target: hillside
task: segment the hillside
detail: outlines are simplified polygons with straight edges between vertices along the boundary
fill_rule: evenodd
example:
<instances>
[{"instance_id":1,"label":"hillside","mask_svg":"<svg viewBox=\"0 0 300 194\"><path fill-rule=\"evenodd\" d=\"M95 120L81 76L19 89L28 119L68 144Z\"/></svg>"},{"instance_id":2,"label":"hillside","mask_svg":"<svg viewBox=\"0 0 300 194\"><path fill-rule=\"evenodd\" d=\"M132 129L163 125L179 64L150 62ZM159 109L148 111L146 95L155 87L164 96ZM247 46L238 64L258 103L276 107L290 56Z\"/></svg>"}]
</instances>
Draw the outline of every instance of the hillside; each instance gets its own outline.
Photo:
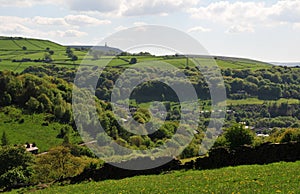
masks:
<instances>
[{"instance_id":1,"label":"hillside","mask_svg":"<svg viewBox=\"0 0 300 194\"><path fill-rule=\"evenodd\" d=\"M44 64L54 64L63 67L73 68L78 66L84 58L90 60L89 64L97 64L98 60L107 55L114 55L121 52L121 49L104 46L98 46L94 47L88 46L65 46L46 40L16 37L0 37L0 70L11 70L17 72L21 72L28 67ZM221 68L248 69L254 69L269 68L273 66L268 63L247 59L219 56L213 56L217 63ZM184 57L166 56L165 57L159 56L141 56L135 55L139 62L157 60L169 63L179 67L184 67L186 64L186 60ZM111 62L112 66L127 65L129 64L125 62L134 56L123 56L120 58L114 58ZM207 56L199 56L200 59L204 61L207 59ZM67 47L71 48L71 53L66 53ZM87 52L91 49L92 47L92 52ZM77 56L74 59L73 56ZM191 62L190 65L194 65Z\"/></svg>"},{"instance_id":2,"label":"hillside","mask_svg":"<svg viewBox=\"0 0 300 194\"><path fill-rule=\"evenodd\" d=\"M131 54L125 53L112 59L107 67L103 69L101 75L97 75L96 68L84 68L80 83L90 83L91 78L98 79L95 95L94 103L87 103L87 90L81 90L77 98L73 96L74 81L78 66L84 58L84 65L98 65L100 61L112 58L101 51L66 47L48 41L32 39L1 37L0 42L0 113L0 134L2 134L0 154L5 155L2 164L9 164L0 176L0 183L4 183L1 178L6 178L3 174L10 173L10 162L13 163L7 150L16 150L15 143L23 146L25 142L36 143L42 153L46 150L47 154L29 157L37 161L31 166L40 170L25 178L12 183L0 185L0 190L23 186L15 183L29 183L33 185L40 183L48 183L85 174L84 168L96 173L98 168L102 175L111 174L122 175L126 173L102 173L106 168L99 164L86 162L85 158L98 154L104 158L111 155L115 161L122 159L118 153L118 148L106 146L108 139L106 134L96 130L99 121L107 134L122 146L129 149L128 157L135 158L140 156L139 150L148 149L157 149L157 154L152 157L160 157L160 146L171 142L178 147L183 146L182 140L186 138L184 133L176 133L183 115L193 121L195 110L200 112L198 125L183 125L193 135L193 139L177 157L188 162L189 158L198 157L202 150L201 143L206 133L210 136L211 131L207 129L211 120L212 106L208 82L222 87L223 79L228 100L226 110L218 109L218 114L226 113L224 121L215 118L213 123L224 130L213 146L229 149L246 145L248 151L242 152L248 154L269 142L282 144L292 142L300 142L300 68L275 66L259 61L229 57L214 56L224 78L220 79L214 67L207 79L195 65L190 57L174 55L168 56L153 56L148 53ZM142 190L148 192L200 193L204 192L241 191L247 192L255 190L263 193L278 192L293 192L296 187L295 179L299 177L298 171L289 169L299 168L299 162L285 165L277 164L266 166L250 166L207 171L178 171L156 176L145 176L115 181L107 181L78 185L71 185L65 189L56 187L50 193L82 191L83 187L88 189L83 191L90 193L97 187L106 192L128 192L138 193ZM123 122L119 123L111 108L111 93L120 76L133 64L144 61L159 61L179 67L176 71L167 69L164 76L172 82L181 81L178 77L178 73L183 73L194 87L199 101L198 107L191 104L193 110L183 109L181 105L190 104L189 98L180 104L174 91L157 80L156 67L147 67L150 81L138 85L130 95L130 114L120 110L124 123L130 117L142 124L160 125L157 130L147 135L138 135L131 133ZM118 91L120 95L129 91L130 83L144 79L145 73L133 71ZM94 153L82 146L77 145L83 142L79 133L83 131L88 139L86 142L93 143L97 148ZM58 161L56 154L71 161L77 161L67 169L62 164L62 170L54 163ZM162 111L157 108L154 113L156 117L152 116L148 110L154 100L163 102L166 110ZM77 100L82 111L73 112L72 105L73 99ZM197 56L196 60L206 67L208 56ZM274 177L282 177L290 184L281 186ZM91 116L88 111L96 107L97 115ZM139 130L147 131L146 125L138 125ZM79 119L84 122L77 126L74 119ZM128 98L119 100L120 104L127 102ZM176 136L179 142L168 141ZM278 156L272 162L283 161ZM78 163L80 168L70 172ZM161 115L165 116L163 122L159 119ZM115 187L106 186L113 183ZM178 187L170 187L179 183ZM215 156L210 152L209 157ZM232 163L239 165L246 163ZM200 169L192 167L187 169ZM234 162L240 161L234 158Z\"/></svg>"},{"instance_id":3,"label":"hillside","mask_svg":"<svg viewBox=\"0 0 300 194\"><path fill-rule=\"evenodd\" d=\"M277 163L266 165L257 165L233 167L229 167L221 169L197 171L177 171L166 174L159 175L141 176L119 180L109 180L98 182L83 183L74 185L64 186L54 186L38 192L36 193L125 193L123 194L130 193L297 193L299 188L299 182L300 173L298 169L300 168L300 162L296 162L294 163ZM15 191L11 193L18 193Z\"/></svg>"}]
</instances>

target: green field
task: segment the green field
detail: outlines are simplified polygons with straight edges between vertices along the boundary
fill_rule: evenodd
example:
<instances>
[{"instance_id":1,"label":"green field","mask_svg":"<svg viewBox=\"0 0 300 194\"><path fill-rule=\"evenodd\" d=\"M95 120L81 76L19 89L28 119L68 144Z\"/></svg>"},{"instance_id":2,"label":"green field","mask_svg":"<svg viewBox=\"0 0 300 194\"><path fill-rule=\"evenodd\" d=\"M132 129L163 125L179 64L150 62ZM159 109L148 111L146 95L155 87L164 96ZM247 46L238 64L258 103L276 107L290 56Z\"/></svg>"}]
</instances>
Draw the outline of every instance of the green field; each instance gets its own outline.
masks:
<instances>
[{"instance_id":1,"label":"green field","mask_svg":"<svg viewBox=\"0 0 300 194\"><path fill-rule=\"evenodd\" d=\"M25 144L26 142L31 143L35 142L39 148L39 152L47 151L51 148L62 144L63 140L55 137L60 133L60 129L65 125L55 122L51 122L48 126L43 126L43 122L44 123L47 116L46 114L38 114L30 115L22 114L20 110L14 108L9 114L5 114L6 111L0 110L0 135L5 131L8 138L10 144ZM81 140L79 136L71 136L71 141L74 143L79 143Z\"/></svg>"},{"instance_id":2,"label":"green field","mask_svg":"<svg viewBox=\"0 0 300 194\"><path fill-rule=\"evenodd\" d=\"M66 186L54 186L38 192L36 193L73 193L118 193L122 194L129 193L231 193L266 193L270 194L275 193L284 193L286 194L299 193L300 167L300 161L293 163L287 163L283 162L266 165L256 165L232 167L228 167L220 169L199 171L195 170L185 171L176 171L161 175L139 176L131 178L127 178L120 180L108 180L100 182L92 182Z\"/></svg>"},{"instance_id":3,"label":"green field","mask_svg":"<svg viewBox=\"0 0 300 194\"><path fill-rule=\"evenodd\" d=\"M14 38L15 39L10 38L0 37L0 70L9 70L17 72L21 72L25 69L30 66L39 65L43 64L43 62L12 62L12 60L20 60L24 58L28 58L33 60L42 59L44 58L46 53L49 53L45 50L48 49L54 51L54 53L51 57L54 64L61 66L70 66L74 67L72 61L67 57L66 52L66 47L50 41L46 40L30 39L24 38L20 39ZM76 64L79 64L86 54L86 52L78 51L74 51L74 54L78 56L78 61L76 61ZM26 47L26 50L23 50L23 47Z\"/></svg>"},{"instance_id":4,"label":"green field","mask_svg":"<svg viewBox=\"0 0 300 194\"><path fill-rule=\"evenodd\" d=\"M260 105L266 102L267 103L273 103L275 102L279 104L282 103L295 104L299 104L299 100L297 99L290 99L280 98L280 99L275 101L265 100L260 100L256 98L249 98L245 99L237 100L228 99L226 100L227 106L230 105L247 105L256 104Z\"/></svg>"},{"instance_id":5,"label":"green field","mask_svg":"<svg viewBox=\"0 0 300 194\"><path fill-rule=\"evenodd\" d=\"M25 69L30 66L44 64L40 62L35 63L33 62L25 62L21 63L17 62L12 62L12 60L21 60L22 58L39 59L43 59L47 52L46 50L47 48L54 51L54 53L51 57L54 61L51 63L61 66L74 67L74 64L77 65L81 64L82 60L86 57L88 58L83 62L92 65L98 65L104 62L102 61L108 58L102 55L99 60L88 60L93 58L87 55L87 51L79 51L73 50L74 54L78 56L78 60L74 63L67 57L66 52L66 47L53 42L47 40L43 40L23 38L16 38L0 37L0 70L11 70L17 72L21 72ZM272 66L267 63L246 59L233 58L223 57L215 57L216 61L220 68L247 69L251 69L253 70L263 68L268 68ZM144 56L134 56L140 62L149 61L159 61L171 64L177 67L185 67L187 64L186 58L180 57L170 57L166 58L162 57ZM119 59L115 58L109 62L111 66L129 66L128 62L121 60L124 59L129 61L133 56L123 56ZM202 64L210 64L212 60L208 60L206 57L202 58L200 57L195 59ZM195 66L192 60L188 60L188 65L192 67ZM23 50L23 47L26 47L26 50Z\"/></svg>"}]
</instances>

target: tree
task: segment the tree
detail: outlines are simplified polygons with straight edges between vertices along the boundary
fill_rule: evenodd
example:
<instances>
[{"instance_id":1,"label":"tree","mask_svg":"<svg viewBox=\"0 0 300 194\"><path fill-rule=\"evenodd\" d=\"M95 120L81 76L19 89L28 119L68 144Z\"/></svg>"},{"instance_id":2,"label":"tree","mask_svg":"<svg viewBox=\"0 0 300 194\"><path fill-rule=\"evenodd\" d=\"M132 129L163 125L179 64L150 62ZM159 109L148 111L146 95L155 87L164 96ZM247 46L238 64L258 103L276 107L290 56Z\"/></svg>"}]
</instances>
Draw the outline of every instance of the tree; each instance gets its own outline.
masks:
<instances>
[{"instance_id":1,"label":"tree","mask_svg":"<svg viewBox=\"0 0 300 194\"><path fill-rule=\"evenodd\" d=\"M133 137L132 135L129 139L130 143L135 146L138 147L140 147L143 143L143 138L141 136L135 135Z\"/></svg>"},{"instance_id":2,"label":"tree","mask_svg":"<svg viewBox=\"0 0 300 194\"><path fill-rule=\"evenodd\" d=\"M68 57L71 57L73 54L73 52L70 47L67 47L66 49L66 53Z\"/></svg>"},{"instance_id":3,"label":"tree","mask_svg":"<svg viewBox=\"0 0 300 194\"><path fill-rule=\"evenodd\" d=\"M49 50L49 54L52 55L54 54L54 51L53 50Z\"/></svg>"},{"instance_id":4,"label":"tree","mask_svg":"<svg viewBox=\"0 0 300 194\"><path fill-rule=\"evenodd\" d=\"M261 86L258 90L258 98L264 100L276 100L280 98L281 96L282 91L280 87L276 85L265 85Z\"/></svg>"},{"instance_id":5,"label":"tree","mask_svg":"<svg viewBox=\"0 0 300 194\"><path fill-rule=\"evenodd\" d=\"M27 50L27 48L28 47L24 46L22 48L23 51Z\"/></svg>"},{"instance_id":6,"label":"tree","mask_svg":"<svg viewBox=\"0 0 300 194\"><path fill-rule=\"evenodd\" d=\"M281 143L289 142L293 141L300 142L300 130L298 129L288 129L281 135L280 140Z\"/></svg>"},{"instance_id":7,"label":"tree","mask_svg":"<svg viewBox=\"0 0 300 194\"><path fill-rule=\"evenodd\" d=\"M52 61L52 59L50 54L49 53L45 53L44 57L44 61L47 63L53 62Z\"/></svg>"},{"instance_id":8,"label":"tree","mask_svg":"<svg viewBox=\"0 0 300 194\"><path fill-rule=\"evenodd\" d=\"M32 154L28 153L23 146L16 146L12 147L10 146L7 146L0 148L0 188L12 189L13 188L17 187L22 186L25 184L29 183L31 177L33 173L32 168L33 162L33 158Z\"/></svg>"},{"instance_id":9,"label":"tree","mask_svg":"<svg viewBox=\"0 0 300 194\"><path fill-rule=\"evenodd\" d=\"M60 105L56 105L54 108L54 114L56 118L56 119L60 119L63 118L64 115L66 110L64 106L61 104Z\"/></svg>"},{"instance_id":10,"label":"tree","mask_svg":"<svg viewBox=\"0 0 300 194\"><path fill-rule=\"evenodd\" d=\"M241 125L237 124L239 125L234 125L234 126L230 128L225 131L224 135L226 139L229 144L230 148L233 148L244 145L250 145L253 143L254 139L254 135L252 131L248 129L247 129L242 125Z\"/></svg>"},{"instance_id":11,"label":"tree","mask_svg":"<svg viewBox=\"0 0 300 194\"><path fill-rule=\"evenodd\" d=\"M62 146L60 146L55 148L50 149L48 153L40 156L37 158L37 162L34 168L36 172L36 177L37 181L42 182L49 182L55 180L63 179L63 178L75 176L83 171L84 167L86 164L78 157L72 156L70 148Z\"/></svg>"},{"instance_id":12,"label":"tree","mask_svg":"<svg viewBox=\"0 0 300 194\"><path fill-rule=\"evenodd\" d=\"M5 131L4 131L1 138L1 146L5 146L9 144L9 142Z\"/></svg>"},{"instance_id":13,"label":"tree","mask_svg":"<svg viewBox=\"0 0 300 194\"><path fill-rule=\"evenodd\" d=\"M131 58L129 64L136 64L137 62L137 58Z\"/></svg>"},{"instance_id":14,"label":"tree","mask_svg":"<svg viewBox=\"0 0 300 194\"><path fill-rule=\"evenodd\" d=\"M78 60L78 57L75 55L74 54L71 58L71 59L73 62Z\"/></svg>"},{"instance_id":15,"label":"tree","mask_svg":"<svg viewBox=\"0 0 300 194\"><path fill-rule=\"evenodd\" d=\"M11 104L12 102L12 98L10 94L5 91L4 94L0 95L0 106L7 106Z\"/></svg>"},{"instance_id":16,"label":"tree","mask_svg":"<svg viewBox=\"0 0 300 194\"><path fill-rule=\"evenodd\" d=\"M43 104L45 111L49 112L53 111L52 110L53 105L51 101L47 95L43 93L44 94L42 94L36 99L42 104Z\"/></svg>"},{"instance_id":17,"label":"tree","mask_svg":"<svg viewBox=\"0 0 300 194\"><path fill-rule=\"evenodd\" d=\"M26 103L26 105L31 112L35 112L39 110L40 103L36 98L32 97L30 97L30 98Z\"/></svg>"}]
</instances>

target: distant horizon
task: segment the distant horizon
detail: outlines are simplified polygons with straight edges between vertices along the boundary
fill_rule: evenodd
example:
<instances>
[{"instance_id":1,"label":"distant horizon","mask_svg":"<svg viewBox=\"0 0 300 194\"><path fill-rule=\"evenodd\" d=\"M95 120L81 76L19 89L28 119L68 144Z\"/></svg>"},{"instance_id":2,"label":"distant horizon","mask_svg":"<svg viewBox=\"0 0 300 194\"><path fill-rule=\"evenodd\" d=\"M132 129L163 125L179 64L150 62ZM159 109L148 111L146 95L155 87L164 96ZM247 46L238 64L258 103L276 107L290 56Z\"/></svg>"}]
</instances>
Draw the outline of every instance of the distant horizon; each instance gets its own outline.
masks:
<instances>
[{"instance_id":1,"label":"distant horizon","mask_svg":"<svg viewBox=\"0 0 300 194\"><path fill-rule=\"evenodd\" d=\"M298 61L267 61L262 59L258 59L245 56L230 55L216 54L210 54L207 56L216 57L221 57L236 58L247 59L257 61L259 61L272 64L273 65L278 65L296 66L300 66L300 60ZM105 46L105 44L101 45L94 44L63 44L54 40L49 39L45 38L32 37L26 36L14 36L4 35L0 35L0 37L4 37L11 38L9 37L15 38L34 39L50 41L66 47L70 46L74 46L74 47L78 46L89 47ZM138 51L141 52L148 52L153 55L156 56L162 56L171 55L175 55L176 53L157 54L152 53L146 50L142 51ZM120 49L109 45L109 43L107 43L107 47ZM135 52L131 54L137 54L138 52ZM191 54L186 54L189 55L193 55Z\"/></svg>"}]
</instances>

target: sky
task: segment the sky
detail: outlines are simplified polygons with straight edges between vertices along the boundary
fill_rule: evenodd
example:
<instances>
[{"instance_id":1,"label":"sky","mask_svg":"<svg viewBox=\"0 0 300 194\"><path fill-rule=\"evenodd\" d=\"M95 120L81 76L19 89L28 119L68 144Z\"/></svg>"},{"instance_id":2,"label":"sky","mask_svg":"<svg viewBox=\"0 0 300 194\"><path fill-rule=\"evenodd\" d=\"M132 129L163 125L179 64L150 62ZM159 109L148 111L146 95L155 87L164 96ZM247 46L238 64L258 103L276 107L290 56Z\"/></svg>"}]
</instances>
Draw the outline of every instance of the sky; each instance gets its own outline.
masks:
<instances>
[{"instance_id":1,"label":"sky","mask_svg":"<svg viewBox=\"0 0 300 194\"><path fill-rule=\"evenodd\" d=\"M218 55L249 58L269 62L300 62L300 0L287 0L277 1L273 0L263 1L254 0L250 1L181 0L0 0L0 36L16 36L48 39L64 45L95 45L108 36L120 30L135 26L148 25L159 25L171 27L184 32L196 39L212 55Z\"/></svg>"}]
</instances>

